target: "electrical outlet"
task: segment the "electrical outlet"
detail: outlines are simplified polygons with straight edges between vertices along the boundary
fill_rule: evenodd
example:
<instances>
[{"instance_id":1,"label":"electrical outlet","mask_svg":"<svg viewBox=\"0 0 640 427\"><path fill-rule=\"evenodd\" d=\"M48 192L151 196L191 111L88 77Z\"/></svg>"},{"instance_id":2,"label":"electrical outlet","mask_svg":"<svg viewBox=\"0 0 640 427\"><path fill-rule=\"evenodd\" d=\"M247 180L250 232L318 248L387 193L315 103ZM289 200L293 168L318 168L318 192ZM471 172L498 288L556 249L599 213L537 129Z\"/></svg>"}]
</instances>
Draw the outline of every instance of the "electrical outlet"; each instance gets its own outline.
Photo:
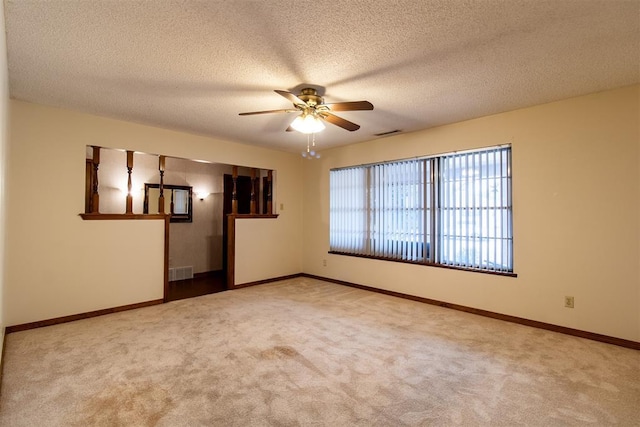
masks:
<instances>
[{"instance_id":1,"label":"electrical outlet","mask_svg":"<svg viewBox=\"0 0 640 427\"><path fill-rule=\"evenodd\" d=\"M570 308L574 308L574 297L572 296L565 296L564 300L565 302L565 307Z\"/></svg>"},{"instance_id":2,"label":"electrical outlet","mask_svg":"<svg viewBox=\"0 0 640 427\"><path fill-rule=\"evenodd\" d=\"M282 203L280 203L280 209L278 210L283 211L284 209L284 204Z\"/></svg>"},{"instance_id":3,"label":"electrical outlet","mask_svg":"<svg viewBox=\"0 0 640 427\"><path fill-rule=\"evenodd\" d=\"M327 265L327 260L325 259L323 259L322 262L323 267L326 267Z\"/></svg>"}]
</instances>

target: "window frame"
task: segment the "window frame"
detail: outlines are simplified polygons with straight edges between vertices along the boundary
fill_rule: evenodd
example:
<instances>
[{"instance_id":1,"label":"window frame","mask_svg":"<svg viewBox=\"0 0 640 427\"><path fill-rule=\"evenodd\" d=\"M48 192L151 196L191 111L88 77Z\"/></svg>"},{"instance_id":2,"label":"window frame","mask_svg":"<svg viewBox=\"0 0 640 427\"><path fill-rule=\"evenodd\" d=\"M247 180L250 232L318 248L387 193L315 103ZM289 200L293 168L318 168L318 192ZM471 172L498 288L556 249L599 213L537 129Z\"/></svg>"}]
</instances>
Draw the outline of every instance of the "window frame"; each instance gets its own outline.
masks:
<instances>
[{"instance_id":1,"label":"window frame","mask_svg":"<svg viewBox=\"0 0 640 427\"><path fill-rule=\"evenodd\" d=\"M512 181L512 144L504 144L491 147L397 160L330 169L329 233L330 247L329 253L340 255L437 267L505 276L516 277L513 253L514 249ZM379 237L381 225L374 221L380 219L379 213L371 207L379 201L372 201L381 194L376 174L382 169L400 165L411 170L412 165L422 163L421 197L418 208L422 213L422 239L416 244L419 248L416 255L415 242L409 252L414 251L408 260L403 248L399 254L391 251L393 256L381 254L370 246L378 247L374 240ZM334 214L335 203L333 178L343 171L351 171L356 174L364 172L365 182L362 192L366 195L366 234L362 250L349 250L335 244L335 222L337 218ZM444 260L444 213L452 217L466 215L466 225L460 226L460 219L452 229L455 233L464 230L465 235L448 236L454 241L459 240L460 249L466 251L465 262L453 262L449 259ZM453 159L455 173L478 173L475 169L469 167L469 156L477 156L480 160L482 155L486 156L486 163L478 163L488 171L480 179L468 177L450 181L449 185L458 186L457 190L447 195L445 191L445 162ZM492 247L495 255L490 259L477 258L478 245L482 248ZM484 229L478 235L477 215L494 228L493 235ZM413 184L417 176L410 175L408 184L399 184L399 191L404 191ZM498 193L492 202L486 200L488 191ZM491 180L495 186L499 181L499 190L489 187ZM381 234L398 233L394 230L383 230ZM486 185L484 195L477 187L481 185ZM472 228L476 234L469 232L469 222L472 218ZM483 199L486 205L476 204L476 199ZM496 212L503 212L498 221ZM487 159L493 154L493 164ZM398 194L391 190L387 190L387 194ZM466 204L462 200L461 192L466 198ZM457 253L453 257L459 260L461 256ZM489 264L495 264L496 268L489 268ZM493 176L488 172L491 165ZM452 193L454 198L451 204Z\"/></svg>"}]
</instances>

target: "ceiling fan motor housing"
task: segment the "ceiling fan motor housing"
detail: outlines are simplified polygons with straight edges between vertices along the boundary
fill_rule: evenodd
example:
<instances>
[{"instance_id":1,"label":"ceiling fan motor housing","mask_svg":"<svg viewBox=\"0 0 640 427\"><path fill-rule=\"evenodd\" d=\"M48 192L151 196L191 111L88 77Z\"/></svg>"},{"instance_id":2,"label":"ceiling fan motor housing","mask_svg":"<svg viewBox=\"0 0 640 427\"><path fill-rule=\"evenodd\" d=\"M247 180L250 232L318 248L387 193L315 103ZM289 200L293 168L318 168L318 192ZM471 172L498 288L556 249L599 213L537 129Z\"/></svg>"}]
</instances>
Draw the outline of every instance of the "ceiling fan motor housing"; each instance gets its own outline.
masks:
<instances>
[{"instance_id":1,"label":"ceiling fan motor housing","mask_svg":"<svg viewBox=\"0 0 640 427\"><path fill-rule=\"evenodd\" d=\"M312 88L303 88L298 98L305 102L308 106L313 107L320 104L325 103L322 97L318 95L316 90Z\"/></svg>"}]
</instances>

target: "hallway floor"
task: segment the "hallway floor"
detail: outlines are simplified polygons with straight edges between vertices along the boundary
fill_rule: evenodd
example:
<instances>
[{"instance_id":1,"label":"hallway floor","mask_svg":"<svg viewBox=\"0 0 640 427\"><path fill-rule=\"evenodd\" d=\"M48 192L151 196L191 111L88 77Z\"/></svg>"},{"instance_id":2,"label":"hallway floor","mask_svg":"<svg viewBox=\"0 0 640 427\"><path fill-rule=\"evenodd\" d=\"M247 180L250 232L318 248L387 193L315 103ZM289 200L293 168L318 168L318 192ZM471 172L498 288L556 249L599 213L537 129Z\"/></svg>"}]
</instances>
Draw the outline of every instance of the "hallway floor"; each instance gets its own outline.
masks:
<instances>
[{"instance_id":1,"label":"hallway floor","mask_svg":"<svg viewBox=\"0 0 640 427\"><path fill-rule=\"evenodd\" d=\"M191 279L169 282L168 301L172 301L195 297L219 292L227 290L224 271L216 271L204 277L200 277Z\"/></svg>"}]
</instances>

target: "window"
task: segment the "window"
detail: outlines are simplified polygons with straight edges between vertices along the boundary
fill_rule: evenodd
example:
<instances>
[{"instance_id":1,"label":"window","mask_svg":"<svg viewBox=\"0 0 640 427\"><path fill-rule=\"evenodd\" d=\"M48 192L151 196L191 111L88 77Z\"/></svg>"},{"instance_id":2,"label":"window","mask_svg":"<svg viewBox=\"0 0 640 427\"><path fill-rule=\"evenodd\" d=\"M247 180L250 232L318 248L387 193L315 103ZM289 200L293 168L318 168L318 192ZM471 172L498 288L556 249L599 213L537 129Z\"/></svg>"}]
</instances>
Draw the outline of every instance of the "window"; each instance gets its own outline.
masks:
<instances>
[{"instance_id":1,"label":"window","mask_svg":"<svg viewBox=\"0 0 640 427\"><path fill-rule=\"evenodd\" d=\"M501 146L482 150L450 154L434 157L398 161L330 170L330 251L335 253L509 274L513 272L513 246L511 190L511 146Z\"/></svg>"}]
</instances>

